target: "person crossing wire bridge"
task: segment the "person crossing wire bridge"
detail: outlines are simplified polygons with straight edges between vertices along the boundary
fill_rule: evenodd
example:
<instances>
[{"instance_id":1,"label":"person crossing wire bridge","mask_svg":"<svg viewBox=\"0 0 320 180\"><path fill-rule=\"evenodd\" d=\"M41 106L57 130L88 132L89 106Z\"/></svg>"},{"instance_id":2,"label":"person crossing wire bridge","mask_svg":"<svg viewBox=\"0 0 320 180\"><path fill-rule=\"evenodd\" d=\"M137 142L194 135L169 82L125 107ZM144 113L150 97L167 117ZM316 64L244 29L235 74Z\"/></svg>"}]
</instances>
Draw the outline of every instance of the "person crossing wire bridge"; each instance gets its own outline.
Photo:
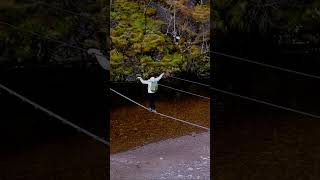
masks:
<instances>
[{"instance_id":1,"label":"person crossing wire bridge","mask_svg":"<svg viewBox=\"0 0 320 180\"><path fill-rule=\"evenodd\" d=\"M141 77L137 77L141 82L143 84L147 84L148 91L149 107L149 111L152 112L156 112L156 108L155 104L156 98L158 87L158 81L163 77L164 73L161 74L161 75L155 78L156 77L151 77L151 78L147 80L143 80Z\"/></svg>"}]
</instances>

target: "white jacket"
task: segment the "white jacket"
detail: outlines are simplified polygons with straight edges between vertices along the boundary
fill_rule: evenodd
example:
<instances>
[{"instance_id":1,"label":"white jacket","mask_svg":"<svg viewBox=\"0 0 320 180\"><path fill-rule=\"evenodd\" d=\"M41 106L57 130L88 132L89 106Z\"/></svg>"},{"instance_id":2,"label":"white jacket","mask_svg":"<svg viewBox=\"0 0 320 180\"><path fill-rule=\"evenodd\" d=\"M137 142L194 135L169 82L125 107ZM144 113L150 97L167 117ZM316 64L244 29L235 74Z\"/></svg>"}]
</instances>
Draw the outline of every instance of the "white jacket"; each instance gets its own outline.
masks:
<instances>
[{"instance_id":1,"label":"white jacket","mask_svg":"<svg viewBox=\"0 0 320 180\"><path fill-rule=\"evenodd\" d=\"M163 72L161 75L156 78L151 77L150 79L146 80L144 80L140 77L138 77L142 84L147 84L148 86L148 93L155 93L151 91L151 82L157 82L161 79L164 74Z\"/></svg>"}]
</instances>

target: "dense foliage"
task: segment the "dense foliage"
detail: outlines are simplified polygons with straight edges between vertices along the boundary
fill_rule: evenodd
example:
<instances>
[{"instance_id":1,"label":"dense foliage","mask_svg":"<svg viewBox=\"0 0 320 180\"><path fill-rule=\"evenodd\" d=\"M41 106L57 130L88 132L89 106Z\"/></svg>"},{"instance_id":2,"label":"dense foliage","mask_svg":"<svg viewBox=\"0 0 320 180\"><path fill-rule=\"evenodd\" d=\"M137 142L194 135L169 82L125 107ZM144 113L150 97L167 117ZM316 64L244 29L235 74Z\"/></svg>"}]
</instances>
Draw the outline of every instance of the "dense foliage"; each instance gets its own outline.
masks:
<instances>
[{"instance_id":1,"label":"dense foliage","mask_svg":"<svg viewBox=\"0 0 320 180\"><path fill-rule=\"evenodd\" d=\"M290 0L217 0L213 2L213 16L212 21L215 27L215 32L219 31L228 32L232 31L253 32L265 35L273 33L279 44L295 44L299 43L308 44L318 44L320 41L320 35L319 31L320 27L320 1L308 0L302 0L298 1Z\"/></svg>"},{"instance_id":2,"label":"dense foliage","mask_svg":"<svg viewBox=\"0 0 320 180\"><path fill-rule=\"evenodd\" d=\"M29 0L25 1L9 0L0 3L0 9L1 21L9 22L20 29L0 23L0 63L9 62L14 65L27 63L47 65L58 64L66 64L74 62L85 62L89 58L86 52L49 39L60 40L84 49L93 48L103 49L106 54L110 48L111 64L111 80L134 80L137 74L146 77L164 72L181 73L192 73L208 79L210 66L209 57L209 6L208 1L186 0L112 0L112 12L109 11L107 0L89 1L77 0L51 1L47 0L39 1ZM110 33L111 44L106 44ZM111 19L111 23L107 21L109 14ZM30 33L35 31L38 35Z\"/></svg>"},{"instance_id":3,"label":"dense foliage","mask_svg":"<svg viewBox=\"0 0 320 180\"><path fill-rule=\"evenodd\" d=\"M157 75L163 72L178 73L185 72L194 73L201 77L209 78L209 73L210 63L208 55L209 35L209 6L204 4L198 4L192 7L187 7L187 1L144 1L117 0L112 4L111 19L111 80L134 80L138 75L146 78L152 75ZM170 22L166 21L169 17L176 18ZM193 23L195 28L191 30L189 23ZM161 8L165 10L165 14L161 14ZM173 5L175 9L170 9ZM176 24L171 24L174 20ZM175 38L178 35L180 39ZM206 28L203 24L207 24ZM177 34L171 33L176 32Z\"/></svg>"},{"instance_id":4,"label":"dense foliage","mask_svg":"<svg viewBox=\"0 0 320 180\"><path fill-rule=\"evenodd\" d=\"M104 32L104 36L107 27L102 28L101 11L106 4L102 1L91 3L87 1L48 1L50 0L36 1L32 0L28 1L21 1L9 0L0 3L0 9L1 21L7 22L17 27L15 28L4 24L0 24L0 63L8 61L14 64L20 63L45 64L60 63L64 64L69 62L83 60L86 56L86 52L80 51L76 48L72 48L62 43L55 42L49 39L54 39L66 42L73 45L83 48L92 47L102 47L101 41L97 37L97 33ZM40 35L33 34L28 32L35 32ZM78 14L73 14L73 12Z\"/></svg>"}]
</instances>

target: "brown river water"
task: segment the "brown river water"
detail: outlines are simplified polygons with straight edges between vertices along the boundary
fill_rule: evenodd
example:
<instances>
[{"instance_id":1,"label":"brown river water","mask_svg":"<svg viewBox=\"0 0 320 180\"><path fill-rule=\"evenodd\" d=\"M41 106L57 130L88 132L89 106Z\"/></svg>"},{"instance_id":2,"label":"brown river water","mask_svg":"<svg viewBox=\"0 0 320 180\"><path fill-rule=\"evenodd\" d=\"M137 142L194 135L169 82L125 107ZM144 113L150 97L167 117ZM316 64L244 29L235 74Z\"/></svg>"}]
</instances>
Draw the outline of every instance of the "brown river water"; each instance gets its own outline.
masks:
<instances>
[{"instance_id":1,"label":"brown river water","mask_svg":"<svg viewBox=\"0 0 320 180\"><path fill-rule=\"evenodd\" d=\"M218 118L224 122L223 125L216 129L214 133L213 148L213 176L215 180L287 180L313 180L320 179L320 144L319 140L320 136L320 121L315 119L293 113L266 107L267 106L254 104L255 107L251 106L246 109L243 107L237 111L228 111L218 114Z\"/></svg>"},{"instance_id":2,"label":"brown river water","mask_svg":"<svg viewBox=\"0 0 320 180\"><path fill-rule=\"evenodd\" d=\"M122 99L122 97L113 94L112 100L113 106L110 112L110 131L111 153L116 153L124 151L150 143L170 138L179 137L187 134L203 132L204 130L179 122L151 113L140 107L132 103ZM172 91L160 86L156 103L157 111L161 113L207 127L210 127L210 100L200 98ZM123 85L118 85L115 89L144 105L144 106L148 106L148 102L146 98L146 87L138 84L135 84L131 86L130 92L123 87ZM206 91L204 89L196 91L193 89L189 90L194 92L205 95ZM137 92L132 92L135 88ZM180 86L180 89L186 87Z\"/></svg>"},{"instance_id":3,"label":"brown river water","mask_svg":"<svg viewBox=\"0 0 320 180\"><path fill-rule=\"evenodd\" d=\"M1 142L0 149L0 180L106 180L109 172L109 149L104 145L81 133L40 111L6 92L1 90L0 93L0 138ZM0 83L72 122L101 137L107 139L108 131L107 123L108 111L104 97L105 95L105 90L103 86L103 78L99 79L104 72L99 72L99 67L95 69L57 68L36 69L38 68L14 70L6 72L0 71L1 82Z\"/></svg>"}]
</instances>

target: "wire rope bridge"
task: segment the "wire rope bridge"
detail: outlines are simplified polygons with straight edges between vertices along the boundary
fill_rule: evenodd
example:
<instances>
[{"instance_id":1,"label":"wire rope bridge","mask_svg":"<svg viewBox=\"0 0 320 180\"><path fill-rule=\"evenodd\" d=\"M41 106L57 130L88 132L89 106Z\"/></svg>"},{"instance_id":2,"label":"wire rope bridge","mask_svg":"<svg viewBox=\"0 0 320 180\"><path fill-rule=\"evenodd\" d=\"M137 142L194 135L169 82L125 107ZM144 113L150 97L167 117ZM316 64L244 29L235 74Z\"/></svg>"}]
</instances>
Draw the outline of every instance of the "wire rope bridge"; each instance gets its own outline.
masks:
<instances>
[{"instance_id":1,"label":"wire rope bridge","mask_svg":"<svg viewBox=\"0 0 320 180\"><path fill-rule=\"evenodd\" d=\"M65 124L90 137L104 144L105 145L110 146L110 143L102 138L86 130L71 122L65 118L49 110L18 93L1 84L0 83L0 88L6 91L10 94L15 96L21 100L29 104L51 116L55 118ZM37 36L38 38L43 39L62 44L68 47L76 49L87 52L89 54L95 55L98 62L102 68L106 70L110 70L109 60L102 54L100 50L92 48L88 50L85 48L80 47L76 45L63 41L47 37L45 37L41 34L36 32L25 29L4 21L0 21L0 24L5 25L14 29L18 31L21 31L31 35ZM152 112L158 115L164 117L177 121L206 130L210 130L211 129L194 123L193 123L158 112ZM205 96L200 95L172 87L162 84L158 84L161 86L173 90L191 95L196 96L203 99L210 100L210 98ZM113 92L143 108L148 110L148 108L136 102L124 95L118 92L113 89L109 89Z\"/></svg>"},{"instance_id":2,"label":"wire rope bridge","mask_svg":"<svg viewBox=\"0 0 320 180\"><path fill-rule=\"evenodd\" d=\"M102 68L106 70L110 70L110 64L108 59L102 54L100 50L91 48L92 49L88 49L63 41L45 36L37 32L31 31L17 26L8 22L0 21L0 24L5 25L19 31L38 37L38 38L47 40L61 44L71 48L87 52L89 54L95 55L98 62ZM0 88L6 91L10 94L29 104L51 116L55 118L65 124L90 137L104 144L105 145L110 146L110 143L104 139L82 128L63 117L32 101L31 100L1 84L0 83ZM162 113L156 112L152 112L158 115L164 117L199 128L204 129L209 131L211 129L206 127L177 118ZM202 98L210 101L210 98L190 92L182 90L176 88L161 84L159 85L169 89L184 93ZM40 3L54 9L63 11L76 16L90 18L81 14L55 7L45 3ZM143 108L147 110L149 109L142 105L122 94L110 88L111 91L130 101Z\"/></svg>"},{"instance_id":3,"label":"wire rope bridge","mask_svg":"<svg viewBox=\"0 0 320 180\"><path fill-rule=\"evenodd\" d=\"M193 126L206 130L210 130L211 129L206 127L193 123L177 118L161 113L157 112L151 112L154 113L163 117L169 118L170 119ZM111 91L124 98L143 108L148 111L148 108L137 102L122 94L115 90L111 88L110 89Z\"/></svg>"},{"instance_id":4,"label":"wire rope bridge","mask_svg":"<svg viewBox=\"0 0 320 180\"><path fill-rule=\"evenodd\" d=\"M265 101L247 96L242 95L222 89L198 82L177 77L170 77L175 79L191 83L206 87L213 91L221 93L227 95L261 104L267 105L275 108L284 110L296 113L318 119L320 119L320 116L288 107L275 104ZM95 49L89 49L77 46L71 43L69 43L55 39L46 37L39 33L31 31L25 29L9 23L8 22L0 21L0 24L8 26L18 31L21 31L39 37L40 39L44 39L58 43L66 46L72 48L87 52L88 54L92 54L96 56L98 63L106 70L110 70L110 66L109 61L99 50ZM10 89L0 84L0 88L6 91L27 103L55 118L81 132L106 145L110 146L110 143L105 140L82 128L72 123L66 119L58 115L34 102L30 100ZM226 57L230 60L238 61L246 63L254 64L258 66L264 67L298 75L319 80L320 76L315 75L297 71L264 63L219 52L211 51L211 54L213 54ZM182 120L162 113L156 112L152 112L158 115L177 121L210 131L210 128L195 124L188 121ZM74 12L47 4L48 3L41 2L41 4L53 9L57 10L83 18L82 17L92 19L84 14ZM165 85L159 84L161 86L173 90L208 100L211 98L204 96ZM111 91L122 97L147 110L148 108L111 88L110 89Z\"/></svg>"}]
</instances>

